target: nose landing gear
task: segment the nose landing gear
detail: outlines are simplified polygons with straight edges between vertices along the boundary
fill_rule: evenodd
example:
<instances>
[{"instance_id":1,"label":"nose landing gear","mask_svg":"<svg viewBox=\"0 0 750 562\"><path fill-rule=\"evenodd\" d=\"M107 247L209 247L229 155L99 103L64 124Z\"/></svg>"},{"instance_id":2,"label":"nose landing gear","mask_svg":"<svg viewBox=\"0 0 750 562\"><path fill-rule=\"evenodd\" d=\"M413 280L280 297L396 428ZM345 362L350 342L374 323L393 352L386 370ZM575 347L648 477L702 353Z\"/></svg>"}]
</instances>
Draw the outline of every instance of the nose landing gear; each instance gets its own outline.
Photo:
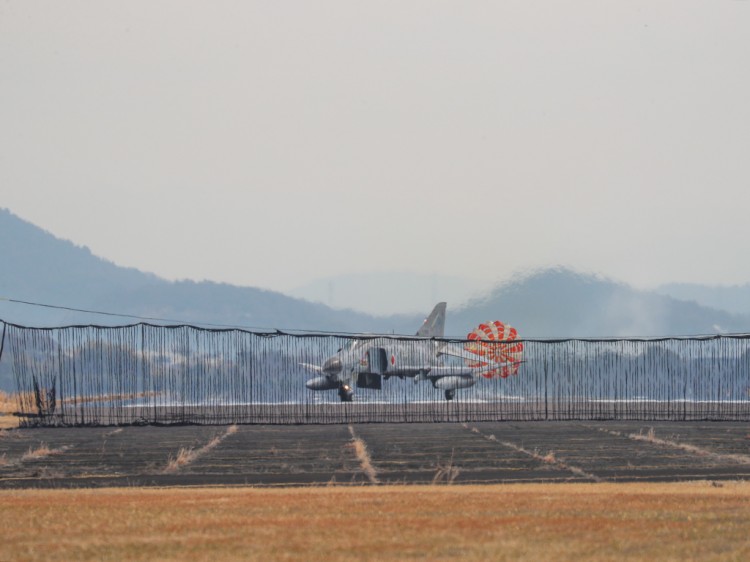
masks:
<instances>
[{"instance_id":1,"label":"nose landing gear","mask_svg":"<svg viewBox=\"0 0 750 562\"><path fill-rule=\"evenodd\" d=\"M351 387L347 384L341 384L338 389L338 395L341 402L352 402L354 393Z\"/></svg>"}]
</instances>

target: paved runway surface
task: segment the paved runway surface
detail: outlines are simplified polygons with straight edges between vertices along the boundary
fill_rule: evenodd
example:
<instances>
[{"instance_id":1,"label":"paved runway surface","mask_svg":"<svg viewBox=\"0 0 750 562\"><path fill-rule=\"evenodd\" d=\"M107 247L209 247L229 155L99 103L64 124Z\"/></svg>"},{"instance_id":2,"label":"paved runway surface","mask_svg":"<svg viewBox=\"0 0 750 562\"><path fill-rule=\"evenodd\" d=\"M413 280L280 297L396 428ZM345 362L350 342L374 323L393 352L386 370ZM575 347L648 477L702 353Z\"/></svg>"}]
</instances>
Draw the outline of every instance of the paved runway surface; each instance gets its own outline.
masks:
<instances>
[{"instance_id":1,"label":"paved runway surface","mask_svg":"<svg viewBox=\"0 0 750 562\"><path fill-rule=\"evenodd\" d=\"M358 424L349 425L124 427L19 429L0 432L0 488L57 487L222 485L302 485L448 482L473 483L600 481L604 482L750 479L750 426L737 422L484 422L476 423Z\"/></svg>"}]
</instances>

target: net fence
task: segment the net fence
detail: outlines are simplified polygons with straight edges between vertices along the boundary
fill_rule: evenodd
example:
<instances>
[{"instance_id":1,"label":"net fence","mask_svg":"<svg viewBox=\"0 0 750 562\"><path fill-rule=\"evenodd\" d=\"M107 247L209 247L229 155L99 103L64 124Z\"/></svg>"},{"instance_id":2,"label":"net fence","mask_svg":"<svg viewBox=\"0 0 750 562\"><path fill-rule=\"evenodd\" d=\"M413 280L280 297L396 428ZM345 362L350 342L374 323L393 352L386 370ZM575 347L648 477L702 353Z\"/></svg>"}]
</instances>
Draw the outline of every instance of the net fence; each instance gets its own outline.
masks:
<instances>
[{"instance_id":1,"label":"net fence","mask_svg":"<svg viewBox=\"0 0 750 562\"><path fill-rule=\"evenodd\" d=\"M644 339L523 339L523 363L507 377L486 378L479 372L472 379L473 386L456 389L454 399L448 401L439 378L429 376L450 365L465 371L466 359L437 354L447 346L462 348L470 342L462 340L387 336L258 332L235 329L209 329L186 325L162 326L144 323L114 327L88 325L53 328L33 328L2 322L0 361L9 363L16 387L17 411L23 425L212 424L247 423L278 424L371 422L542 420L750 420L750 335ZM311 391L305 383L322 375L327 360L345 353L359 359L353 367L362 372L373 349L386 351L377 386L359 387L356 375L352 380L353 402L342 402L336 389ZM394 368L406 356L414 363L406 376Z\"/></svg>"}]
</instances>

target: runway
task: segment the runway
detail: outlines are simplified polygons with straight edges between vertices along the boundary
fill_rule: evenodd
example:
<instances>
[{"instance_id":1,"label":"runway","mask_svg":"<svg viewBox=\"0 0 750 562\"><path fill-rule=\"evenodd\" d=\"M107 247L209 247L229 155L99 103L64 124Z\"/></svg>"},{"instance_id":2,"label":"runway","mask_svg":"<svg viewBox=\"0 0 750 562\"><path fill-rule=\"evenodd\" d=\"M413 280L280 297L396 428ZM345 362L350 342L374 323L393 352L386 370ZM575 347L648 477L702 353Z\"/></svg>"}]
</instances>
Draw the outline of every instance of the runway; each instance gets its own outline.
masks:
<instances>
[{"instance_id":1,"label":"runway","mask_svg":"<svg viewBox=\"0 0 750 562\"><path fill-rule=\"evenodd\" d=\"M275 486L463 483L668 481L750 479L750 429L745 422L555 422L494 422L326 425L146 426L14 429L0 432L0 488L93 487L116 486Z\"/></svg>"}]
</instances>

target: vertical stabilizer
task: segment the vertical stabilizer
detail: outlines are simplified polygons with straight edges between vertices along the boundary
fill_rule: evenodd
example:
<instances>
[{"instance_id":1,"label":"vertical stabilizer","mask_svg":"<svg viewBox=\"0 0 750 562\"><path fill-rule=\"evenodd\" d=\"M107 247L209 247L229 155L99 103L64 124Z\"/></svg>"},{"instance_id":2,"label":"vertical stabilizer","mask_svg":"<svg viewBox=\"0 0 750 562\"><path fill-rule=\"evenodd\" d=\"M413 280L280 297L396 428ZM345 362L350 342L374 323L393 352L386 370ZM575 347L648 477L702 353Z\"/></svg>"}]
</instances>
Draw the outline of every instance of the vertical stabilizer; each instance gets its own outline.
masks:
<instances>
[{"instance_id":1,"label":"vertical stabilizer","mask_svg":"<svg viewBox=\"0 0 750 562\"><path fill-rule=\"evenodd\" d=\"M443 337L444 333L446 309L446 302L439 302L434 308L430 314L425 320L423 324L417 332L415 336L424 337Z\"/></svg>"}]
</instances>

